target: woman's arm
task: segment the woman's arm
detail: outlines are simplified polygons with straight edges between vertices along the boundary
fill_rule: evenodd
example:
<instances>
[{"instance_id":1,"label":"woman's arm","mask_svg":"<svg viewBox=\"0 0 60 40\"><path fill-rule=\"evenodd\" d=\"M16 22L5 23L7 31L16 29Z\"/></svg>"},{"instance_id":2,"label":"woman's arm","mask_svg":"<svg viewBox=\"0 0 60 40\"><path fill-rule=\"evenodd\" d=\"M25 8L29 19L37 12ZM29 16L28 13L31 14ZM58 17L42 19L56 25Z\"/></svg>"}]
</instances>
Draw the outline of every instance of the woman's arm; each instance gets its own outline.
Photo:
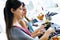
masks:
<instances>
[{"instance_id":1,"label":"woman's arm","mask_svg":"<svg viewBox=\"0 0 60 40\"><path fill-rule=\"evenodd\" d=\"M41 30L45 27L44 26L43 24L42 26L33 32L32 31L31 35L33 38L40 35L40 34L44 32ZM19 22L22 27L27 28L27 27L26 23L22 20L19 21Z\"/></svg>"},{"instance_id":2,"label":"woman's arm","mask_svg":"<svg viewBox=\"0 0 60 40\"><path fill-rule=\"evenodd\" d=\"M41 40L48 40L50 33L52 33L56 31L54 29L50 27L40 39Z\"/></svg>"},{"instance_id":3,"label":"woman's arm","mask_svg":"<svg viewBox=\"0 0 60 40\"><path fill-rule=\"evenodd\" d=\"M25 28L27 28L27 26L25 22L26 21L20 20L19 21L20 25Z\"/></svg>"},{"instance_id":4,"label":"woman's arm","mask_svg":"<svg viewBox=\"0 0 60 40\"><path fill-rule=\"evenodd\" d=\"M33 40L33 38L32 37L28 35L19 28L15 27L11 29L9 35L10 33L10 39L13 40Z\"/></svg>"},{"instance_id":5,"label":"woman's arm","mask_svg":"<svg viewBox=\"0 0 60 40\"><path fill-rule=\"evenodd\" d=\"M42 30L44 27L44 25L40 25L42 26L33 32L31 34L32 37L35 37L40 35L43 34L43 30Z\"/></svg>"}]
</instances>

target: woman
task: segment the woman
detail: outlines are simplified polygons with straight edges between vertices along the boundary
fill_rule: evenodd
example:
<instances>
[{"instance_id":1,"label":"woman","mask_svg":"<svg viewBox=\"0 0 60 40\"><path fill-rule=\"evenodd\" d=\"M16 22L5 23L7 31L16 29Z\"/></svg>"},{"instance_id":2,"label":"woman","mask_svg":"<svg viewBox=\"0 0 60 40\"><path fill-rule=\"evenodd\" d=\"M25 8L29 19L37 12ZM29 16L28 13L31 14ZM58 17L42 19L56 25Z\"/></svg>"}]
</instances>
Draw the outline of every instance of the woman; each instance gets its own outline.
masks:
<instances>
[{"instance_id":1,"label":"woman","mask_svg":"<svg viewBox=\"0 0 60 40\"><path fill-rule=\"evenodd\" d=\"M19 22L21 25L22 26L25 28L26 28L30 31L31 35L33 38L37 36L41 36L39 35L43 34L43 30L42 30L44 27L44 25L41 25L41 27L34 31L33 30L32 26L28 23L29 22L31 21L26 17L26 15L27 11L24 3L23 4L23 19L25 17L25 18L28 22L27 23L24 19L20 20L20 22ZM43 28L42 29L42 27L43 27ZM47 34L48 34L48 33L47 32Z\"/></svg>"},{"instance_id":2,"label":"woman","mask_svg":"<svg viewBox=\"0 0 60 40\"><path fill-rule=\"evenodd\" d=\"M6 25L6 32L8 39L9 40L34 40L31 36L28 31L27 28L22 27L19 23L19 20L23 18L23 12L22 14L23 10L23 3L21 1L17 0L7 0L6 3L4 10L4 14ZM53 32L53 29L49 28L45 33L40 39L41 40L45 40L43 39L47 40L49 36L49 34ZM42 29L44 27L43 25ZM27 32L25 30L26 28ZM28 34L26 33L28 32ZM48 34L47 35L47 33L48 33Z\"/></svg>"}]
</instances>

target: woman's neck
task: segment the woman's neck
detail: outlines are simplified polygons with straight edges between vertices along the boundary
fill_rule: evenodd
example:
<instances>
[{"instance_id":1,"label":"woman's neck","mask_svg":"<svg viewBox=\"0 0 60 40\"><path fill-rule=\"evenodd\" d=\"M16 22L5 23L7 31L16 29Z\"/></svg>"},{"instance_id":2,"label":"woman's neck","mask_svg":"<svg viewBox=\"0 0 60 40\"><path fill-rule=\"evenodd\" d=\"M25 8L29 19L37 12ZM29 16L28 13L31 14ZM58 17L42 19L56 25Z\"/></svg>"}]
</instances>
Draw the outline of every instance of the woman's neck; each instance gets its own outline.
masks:
<instances>
[{"instance_id":1,"label":"woman's neck","mask_svg":"<svg viewBox=\"0 0 60 40\"><path fill-rule=\"evenodd\" d=\"M17 26L21 27L21 25L19 23L19 19L17 19L16 16L13 20L13 26Z\"/></svg>"}]
</instances>

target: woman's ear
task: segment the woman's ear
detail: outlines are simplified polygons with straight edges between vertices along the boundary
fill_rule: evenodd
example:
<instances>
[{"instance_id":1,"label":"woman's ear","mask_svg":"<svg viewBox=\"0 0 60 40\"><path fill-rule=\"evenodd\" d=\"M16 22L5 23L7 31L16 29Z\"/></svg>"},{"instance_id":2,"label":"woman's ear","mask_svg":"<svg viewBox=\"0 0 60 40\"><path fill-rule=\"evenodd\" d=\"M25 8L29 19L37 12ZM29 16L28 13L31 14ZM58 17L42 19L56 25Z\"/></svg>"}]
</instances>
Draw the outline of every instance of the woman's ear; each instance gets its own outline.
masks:
<instances>
[{"instance_id":1,"label":"woman's ear","mask_svg":"<svg viewBox=\"0 0 60 40\"><path fill-rule=\"evenodd\" d=\"M11 8L11 12L14 13L15 12L13 8Z\"/></svg>"}]
</instances>

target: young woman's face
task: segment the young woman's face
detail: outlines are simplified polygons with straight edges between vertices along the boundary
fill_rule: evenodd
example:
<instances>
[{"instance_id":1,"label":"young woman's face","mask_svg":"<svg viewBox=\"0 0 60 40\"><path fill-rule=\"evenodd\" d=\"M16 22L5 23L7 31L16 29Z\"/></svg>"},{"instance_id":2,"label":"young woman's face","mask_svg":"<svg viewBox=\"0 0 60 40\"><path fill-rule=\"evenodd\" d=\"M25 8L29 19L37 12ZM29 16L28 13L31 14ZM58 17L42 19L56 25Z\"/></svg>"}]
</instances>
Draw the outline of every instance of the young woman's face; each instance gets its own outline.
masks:
<instances>
[{"instance_id":1,"label":"young woman's face","mask_svg":"<svg viewBox=\"0 0 60 40\"><path fill-rule=\"evenodd\" d=\"M14 12L14 16L17 18L22 18L23 16L23 12L22 14L23 10L21 5L20 7L15 10Z\"/></svg>"},{"instance_id":2,"label":"young woman's face","mask_svg":"<svg viewBox=\"0 0 60 40\"><path fill-rule=\"evenodd\" d=\"M26 7L23 7L23 16L26 16L26 11L27 13L26 8Z\"/></svg>"}]
</instances>

